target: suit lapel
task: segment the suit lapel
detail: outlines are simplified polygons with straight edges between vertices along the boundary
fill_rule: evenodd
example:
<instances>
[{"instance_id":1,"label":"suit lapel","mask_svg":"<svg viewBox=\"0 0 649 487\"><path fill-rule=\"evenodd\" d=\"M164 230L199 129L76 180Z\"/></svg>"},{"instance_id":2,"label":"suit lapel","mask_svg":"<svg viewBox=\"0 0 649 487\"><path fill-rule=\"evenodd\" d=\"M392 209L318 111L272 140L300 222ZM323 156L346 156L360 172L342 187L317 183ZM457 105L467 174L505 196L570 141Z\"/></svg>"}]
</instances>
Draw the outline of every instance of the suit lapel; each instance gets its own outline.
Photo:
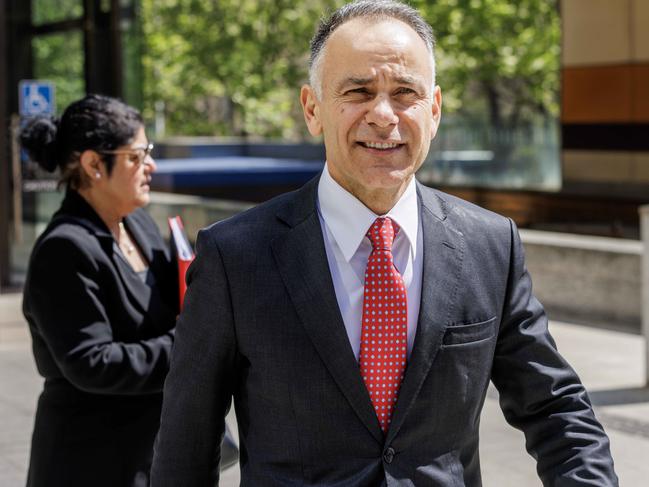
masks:
<instances>
[{"instance_id":1,"label":"suit lapel","mask_svg":"<svg viewBox=\"0 0 649 487\"><path fill-rule=\"evenodd\" d=\"M156 235L152 235L144 229L132 215L127 215L124 220L125 226L139 247L146 260L150 263L154 260L152 242L156 242Z\"/></svg>"},{"instance_id":2,"label":"suit lapel","mask_svg":"<svg viewBox=\"0 0 649 487\"><path fill-rule=\"evenodd\" d=\"M446 218L446 211L443 202L433 190L418 185L419 202L423 233L423 267L421 301L417 328L413 349L399 394L398 401L385 444L390 443L397 434L414 402L428 373L441 344L443 334L449 319L452 308L455 303L464 250L464 240L462 234L450 226Z\"/></svg>"},{"instance_id":3,"label":"suit lapel","mask_svg":"<svg viewBox=\"0 0 649 487\"><path fill-rule=\"evenodd\" d=\"M121 279L133 303L135 303L142 313L148 313L149 304L151 300L152 288L142 281L142 280L133 269L119 249L114 239L112 242L112 258L115 264ZM124 219L126 227L137 244L143 255L151 267L153 260L153 252L150 243L151 239L130 215Z\"/></svg>"},{"instance_id":4,"label":"suit lapel","mask_svg":"<svg viewBox=\"0 0 649 487\"><path fill-rule=\"evenodd\" d=\"M320 223L316 208L317 177L298 193L293 210L277 215L292 227L285 235L273 241L271 245L284 283L294 305L295 309L319 355L340 389L360 419L375 438L382 443L383 436L360 374L359 366L353 354L338 306L327 260Z\"/></svg>"}]
</instances>

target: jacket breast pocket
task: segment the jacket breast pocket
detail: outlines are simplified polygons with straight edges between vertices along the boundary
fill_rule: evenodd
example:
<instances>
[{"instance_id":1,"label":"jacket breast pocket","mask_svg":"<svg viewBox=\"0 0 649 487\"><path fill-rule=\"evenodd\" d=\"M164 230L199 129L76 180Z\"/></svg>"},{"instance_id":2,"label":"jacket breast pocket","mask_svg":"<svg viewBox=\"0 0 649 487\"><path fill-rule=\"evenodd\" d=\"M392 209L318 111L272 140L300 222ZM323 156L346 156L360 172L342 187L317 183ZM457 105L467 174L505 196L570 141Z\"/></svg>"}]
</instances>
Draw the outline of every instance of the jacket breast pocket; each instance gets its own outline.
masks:
<instances>
[{"instance_id":1,"label":"jacket breast pocket","mask_svg":"<svg viewBox=\"0 0 649 487\"><path fill-rule=\"evenodd\" d=\"M443 337L443 347L462 345L468 345L486 340L494 336L496 332L496 318L495 316L490 319L474 323L448 326Z\"/></svg>"}]
</instances>

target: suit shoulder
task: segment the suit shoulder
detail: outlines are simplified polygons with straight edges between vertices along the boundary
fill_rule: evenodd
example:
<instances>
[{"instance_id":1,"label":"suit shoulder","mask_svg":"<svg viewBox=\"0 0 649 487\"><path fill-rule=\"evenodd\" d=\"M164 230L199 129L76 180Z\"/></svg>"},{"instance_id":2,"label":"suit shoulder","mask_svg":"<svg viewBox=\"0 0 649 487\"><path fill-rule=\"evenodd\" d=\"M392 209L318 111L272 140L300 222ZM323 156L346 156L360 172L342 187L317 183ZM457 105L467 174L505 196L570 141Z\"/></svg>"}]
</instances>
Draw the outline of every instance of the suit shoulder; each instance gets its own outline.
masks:
<instances>
[{"instance_id":1,"label":"suit shoulder","mask_svg":"<svg viewBox=\"0 0 649 487\"><path fill-rule=\"evenodd\" d=\"M85 226L69 221L58 223L52 223L39 238L34 247L34 251L52 246L67 248L89 249L97 245L96 239L91 231Z\"/></svg>"},{"instance_id":2,"label":"suit shoulder","mask_svg":"<svg viewBox=\"0 0 649 487\"><path fill-rule=\"evenodd\" d=\"M213 223L199 232L205 235L203 238L220 243L239 242L243 239L247 241L268 239L286 227L278 218L278 214L294 203L296 191L292 191L275 197L267 201L219 222Z\"/></svg>"},{"instance_id":3,"label":"suit shoulder","mask_svg":"<svg viewBox=\"0 0 649 487\"><path fill-rule=\"evenodd\" d=\"M426 188L421 192L426 206L436 208L436 213L449 227L461 233L470 248L481 252L488 249L490 253L495 252L499 254L508 251L512 244L512 238L515 238L515 225L511 219L458 197L430 188Z\"/></svg>"},{"instance_id":4,"label":"suit shoulder","mask_svg":"<svg viewBox=\"0 0 649 487\"><path fill-rule=\"evenodd\" d=\"M99 268L103 253L95 236L83 226L72 223L62 223L49 229L38 239L33 248L30 256L27 281L33 281L36 275L46 279L54 275L59 279L64 279L66 275L80 269L84 269L89 272L96 272Z\"/></svg>"},{"instance_id":5,"label":"suit shoulder","mask_svg":"<svg viewBox=\"0 0 649 487\"><path fill-rule=\"evenodd\" d=\"M504 216L456 196L434 189L428 188L440 201L448 218L452 219L454 223L460 224L463 223L477 225L481 227L499 227L510 228L510 219Z\"/></svg>"},{"instance_id":6,"label":"suit shoulder","mask_svg":"<svg viewBox=\"0 0 649 487\"><path fill-rule=\"evenodd\" d=\"M431 189L433 196L438 199L444 227L460 234L464 245L465 264L469 269L490 268L495 275L500 275L509 268L512 249L516 239L515 226L511 219L484 208L455 196Z\"/></svg>"}]
</instances>

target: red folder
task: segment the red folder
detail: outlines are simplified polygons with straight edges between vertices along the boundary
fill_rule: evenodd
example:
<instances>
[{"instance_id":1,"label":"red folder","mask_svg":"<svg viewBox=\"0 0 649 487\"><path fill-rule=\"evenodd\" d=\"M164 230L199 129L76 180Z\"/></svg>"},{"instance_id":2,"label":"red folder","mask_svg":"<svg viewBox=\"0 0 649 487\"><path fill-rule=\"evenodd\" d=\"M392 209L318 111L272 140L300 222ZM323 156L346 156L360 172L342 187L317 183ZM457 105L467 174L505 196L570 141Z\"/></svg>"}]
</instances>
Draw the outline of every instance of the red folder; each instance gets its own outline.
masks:
<instances>
[{"instance_id":1,"label":"red folder","mask_svg":"<svg viewBox=\"0 0 649 487\"><path fill-rule=\"evenodd\" d=\"M179 294L180 310L182 310L184 298L186 290L186 282L185 277L188 268L195 256L180 216L168 217L168 222L170 230L172 247L175 249L178 266Z\"/></svg>"}]
</instances>

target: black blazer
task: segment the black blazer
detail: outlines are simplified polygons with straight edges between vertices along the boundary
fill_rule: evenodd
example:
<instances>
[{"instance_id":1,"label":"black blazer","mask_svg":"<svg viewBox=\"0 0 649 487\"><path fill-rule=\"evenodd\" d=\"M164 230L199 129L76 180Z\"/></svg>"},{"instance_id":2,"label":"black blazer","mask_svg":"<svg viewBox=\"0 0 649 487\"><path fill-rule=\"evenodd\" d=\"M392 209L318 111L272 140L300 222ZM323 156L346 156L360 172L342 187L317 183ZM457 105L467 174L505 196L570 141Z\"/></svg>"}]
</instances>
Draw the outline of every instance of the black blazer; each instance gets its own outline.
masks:
<instances>
[{"instance_id":1,"label":"black blazer","mask_svg":"<svg viewBox=\"0 0 649 487\"><path fill-rule=\"evenodd\" d=\"M152 443L158 428L162 387L168 368L177 311L177 270L153 220L140 208L125 218L125 224L148 262L154 278L154 286L146 285L125 260L107 227L86 201L76 192L70 190L46 230L37 241L32 252L24 292L23 310L31 331L34 357L38 371L45 379L44 389L39 399L32 442L28 486L147 486L152 451Z\"/></svg>"},{"instance_id":2,"label":"black blazer","mask_svg":"<svg viewBox=\"0 0 649 487\"><path fill-rule=\"evenodd\" d=\"M527 450L537 459L538 474L546 486L617 486L608 439L594 416L587 395L576 374L559 354L549 333L543 309L533 295L517 230L510 220L443 193L417 185L424 242L421 306L414 345L387 436L383 436L344 328L331 279L316 206L317 178L302 188L200 232L197 243L197 256L188 273L189 287L179 322L170 372L167 379L160 431L156 444L152 474L153 487L200 487L212 485L218 473L215 467L224 417L233 395L240 435L242 486L359 486L474 487L481 486L478 443L480 414L490 379L498 387L505 419L525 433Z\"/></svg>"}]
</instances>

